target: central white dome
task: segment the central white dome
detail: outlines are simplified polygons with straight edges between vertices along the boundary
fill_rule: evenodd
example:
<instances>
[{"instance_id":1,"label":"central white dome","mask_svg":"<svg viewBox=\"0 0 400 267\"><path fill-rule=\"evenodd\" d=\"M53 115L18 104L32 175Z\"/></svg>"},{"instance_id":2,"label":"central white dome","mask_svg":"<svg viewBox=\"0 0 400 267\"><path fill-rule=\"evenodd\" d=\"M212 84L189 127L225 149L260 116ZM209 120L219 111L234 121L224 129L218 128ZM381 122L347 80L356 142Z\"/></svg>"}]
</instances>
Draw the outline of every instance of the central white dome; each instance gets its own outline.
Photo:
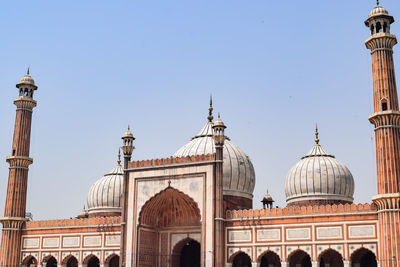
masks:
<instances>
[{"instance_id":1,"label":"central white dome","mask_svg":"<svg viewBox=\"0 0 400 267\"><path fill-rule=\"evenodd\" d=\"M225 142L223 152L224 161L223 164L223 194L226 195L238 197L243 197L252 200L255 183L255 174L253 165L247 155L238 147L231 142L228 138ZM179 149L174 155L174 157L180 157L193 156L205 154L215 154L215 149L213 137L213 130L212 128L213 124L210 120L196 136L191 139L191 141Z\"/></svg>"}]
</instances>

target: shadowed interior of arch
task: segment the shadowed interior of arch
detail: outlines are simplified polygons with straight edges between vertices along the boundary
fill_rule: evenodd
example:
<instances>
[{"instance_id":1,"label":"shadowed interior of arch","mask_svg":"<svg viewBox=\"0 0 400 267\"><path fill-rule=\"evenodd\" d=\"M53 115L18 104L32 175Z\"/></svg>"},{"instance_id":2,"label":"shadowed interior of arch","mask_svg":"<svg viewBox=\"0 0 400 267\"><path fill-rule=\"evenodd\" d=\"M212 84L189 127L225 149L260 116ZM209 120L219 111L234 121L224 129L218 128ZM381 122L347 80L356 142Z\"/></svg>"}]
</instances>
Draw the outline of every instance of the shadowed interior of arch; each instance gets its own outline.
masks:
<instances>
[{"instance_id":1,"label":"shadowed interior of arch","mask_svg":"<svg viewBox=\"0 0 400 267\"><path fill-rule=\"evenodd\" d=\"M305 252L301 250L296 250L290 254L288 258L289 266L290 267L311 267L311 259L309 255Z\"/></svg>"},{"instance_id":2,"label":"shadowed interior of arch","mask_svg":"<svg viewBox=\"0 0 400 267\"><path fill-rule=\"evenodd\" d=\"M243 252L239 252L236 256L234 256L232 263L232 267L250 267L252 266L251 259L247 254Z\"/></svg>"},{"instance_id":3,"label":"shadowed interior of arch","mask_svg":"<svg viewBox=\"0 0 400 267\"><path fill-rule=\"evenodd\" d=\"M343 259L342 255L338 252L332 249L327 249L326 251L322 252L319 258L320 267L342 267L344 266Z\"/></svg>"},{"instance_id":4,"label":"shadowed interior of arch","mask_svg":"<svg viewBox=\"0 0 400 267\"><path fill-rule=\"evenodd\" d=\"M52 256L49 256L45 258L43 262L43 265L41 266L48 267L57 267L57 262L56 258Z\"/></svg>"},{"instance_id":5,"label":"shadowed interior of arch","mask_svg":"<svg viewBox=\"0 0 400 267\"><path fill-rule=\"evenodd\" d=\"M352 254L350 258L351 263L351 267L377 267L377 262L375 254L371 251L365 248L361 248L352 253Z\"/></svg>"},{"instance_id":6,"label":"shadowed interior of arch","mask_svg":"<svg viewBox=\"0 0 400 267\"><path fill-rule=\"evenodd\" d=\"M268 252L264 253L260 260L260 267L281 267L281 262L280 258L275 252L271 251L266 251Z\"/></svg>"}]
</instances>

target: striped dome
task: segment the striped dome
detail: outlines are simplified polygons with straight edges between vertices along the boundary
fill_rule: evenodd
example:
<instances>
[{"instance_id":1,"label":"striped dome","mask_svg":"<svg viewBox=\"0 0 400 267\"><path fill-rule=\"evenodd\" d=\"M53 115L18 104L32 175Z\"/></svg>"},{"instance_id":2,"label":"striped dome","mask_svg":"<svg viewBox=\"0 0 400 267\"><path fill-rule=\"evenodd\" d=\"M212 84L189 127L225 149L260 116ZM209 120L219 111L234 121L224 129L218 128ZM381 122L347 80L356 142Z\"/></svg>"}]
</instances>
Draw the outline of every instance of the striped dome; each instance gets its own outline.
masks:
<instances>
[{"instance_id":1,"label":"striped dome","mask_svg":"<svg viewBox=\"0 0 400 267\"><path fill-rule=\"evenodd\" d=\"M225 142L223 152L224 161L223 166L223 185L224 195L237 196L252 199L255 182L255 174L253 165L248 156L238 147L231 142L228 138ZM191 139L191 141L179 149L174 155L174 157L182 157L206 154L211 154L215 153L214 141L212 137L213 133L212 127L214 123L208 122L196 136Z\"/></svg>"},{"instance_id":2,"label":"striped dome","mask_svg":"<svg viewBox=\"0 0 400 267\"><path fill-rule=\"evenodd\" d=\"M285 183L285 191L287 204L292 204L296 202L311 201L320 201L326 203L333 202L347 203L353 201L354 187L354 182L353 177L349 170L344 164L339 161L332 155L330 155L317 143L306 156L305 156L296 164L288 172Z\"/></svg>"},{"instance_id":3,"label":"striped dome","mask_svg":"<svg viewBox=\"0 0 400 267\"><path fill-rule=\"evenodd\" d=\"M121 213L121 200L123 180L123 167L119 164L110 171L110 172L94 183L91 187L89 191L87 202L88 202L88 211L89 215L96 213Z\"/></svg>"}]
</instances>

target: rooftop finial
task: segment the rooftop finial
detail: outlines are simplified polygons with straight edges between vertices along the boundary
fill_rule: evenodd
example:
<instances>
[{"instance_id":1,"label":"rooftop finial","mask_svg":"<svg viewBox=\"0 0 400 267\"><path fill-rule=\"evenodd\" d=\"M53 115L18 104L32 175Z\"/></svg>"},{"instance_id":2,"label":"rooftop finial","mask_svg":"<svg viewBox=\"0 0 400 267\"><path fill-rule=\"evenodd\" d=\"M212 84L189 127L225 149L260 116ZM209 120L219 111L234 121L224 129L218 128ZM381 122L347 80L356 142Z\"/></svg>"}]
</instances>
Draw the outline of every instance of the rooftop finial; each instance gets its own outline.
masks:
<instances>
[{"instance_id":1,"label":"rooftop finial","mask_svg":"<svg viewBox=\"0 0 400 267\"><path fill-rule=\"evenodd\" d=\"M220 112L218 112L218 119L220 119Z\"/></svg>"},{"instance_id":2,"label":"rooftop finial","mask_svg":"<svg viewBox=\"0 0 400 267\"><path fill-rule=\"evenodd\" d=\"M212 100L212 95L210 95L210 105L208 109L209 111L208 121L211 122L212 122L213 118L212 111L213 111Z\"/></svg>"},{"instance_id":3,"label":"rooftop finial","mask_svg":"<svg viewBox=\"0 0 400 267\"><path fill-rule=\"evenodd\" d=\"M30 66L28 66L27 71L27 75L30 75Z\"/></svg>"},{"instance_id":4,"label":"rooftop finial","mask_svg":"<svg viewBox=\"0 0 400 267\"><path fill-rule=\"evenodd\" d=\"M121 159L120 149L119 147L118 152L118 160L117 161L118 165L121 165L121 161L120 157Z\"/></svg>"},{"instance_id":5,"label":"rooftop finial","mask_svg":"<svg viewBox=\"0 0 400 267\"><path fill-rule=\"evenodd\" d=\"M379 6L380 2L379 4L379 0L375 1L377 2L377 6Z\"/></svg>"},{"instance_id":6,"label":"rooftop finial","mask_svg":"<svg viewBox=\"0 0 400 267\"><path fill-rule=\"evenodd\" d=\"M128 131L130 131L130 125L128 123Z\"/></svg>"},{"instance_id":7,"label":"rooftop finial","mask_svg":"<svg viewBox=\"0 0 400 267\"><path fill-rule=\"evenodd\" d=\"M319 133L318 132L318 127L316 123L315 134L316 138L315 139L316 144L319 145L319 141L320 141L318 137Z\"/></svg>"}]
</instances>

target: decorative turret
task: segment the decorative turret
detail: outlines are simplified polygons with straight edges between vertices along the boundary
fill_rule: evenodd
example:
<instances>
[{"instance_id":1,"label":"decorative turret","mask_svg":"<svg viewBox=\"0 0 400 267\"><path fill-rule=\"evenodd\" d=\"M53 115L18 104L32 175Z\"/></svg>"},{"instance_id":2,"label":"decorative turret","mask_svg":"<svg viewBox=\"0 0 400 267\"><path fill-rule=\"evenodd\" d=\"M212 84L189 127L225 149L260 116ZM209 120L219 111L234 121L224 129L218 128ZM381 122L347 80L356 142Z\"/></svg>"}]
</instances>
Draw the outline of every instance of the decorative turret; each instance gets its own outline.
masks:
<instances>
[{"instance_id":1,"label":"decorative turret","mask_svg":"<svg viewBox=\"0 0 400 267\"><path fill-rule=\"evenodd\" d=\"M224 144L226 137L224 134L224 131L226 127L218 114L218 118L212 127L213 131L213 137L215 148L215 175L214 179L215 195L214 197L215 213L214 221L215 225L214 227L215 231L215 262L214 266L223 266L225 262L224 259L224 248L225 244L224 237L224 208L223 185L223 161L224 157L223 152Z\"/></svg>"},{"instance_id":2,"label":"decorative turret","mask_svg":"<svg viewBox=\"0 0 400 267\"><path fill-rule=\"evenodd\" d=\"M373 200L378 209L379 232L379 261L381 267L396 266L400 266L400 248L392 236L400 236L399 222L400 212L400 142L400 134L399 130L400 126L400 115L398 103L393 57L393 46L397 44L397 40L395 36L390 33L390 25L394 22L394 18L390 16L388 11L380 5L378 0L376 7L371 11L365 24L370 30L370 35L365 42L367 48L371 50L372 64L374 113L369 116L369 120L375 127L376 160L377 172L377 183L378 195L374 196Z\"/></svg>"},{"instance_id":3,"label":"decorative turret","mask_svg":"<svg viewBox=\"0 0 400 267\"><path fill-rule=\"evenodd\" d=\"M126 244L126 228L127 212L126 207L128 207L127 203L128 197L128 181L129 177L125 171L128 167L134 148L133 143L135 139L130 129L129 124L127 130L122 137L123 143L121 147L124 155L124 168L122 200L121 215L121 233L120 262L119 266L125 267L126 261L126 250L125 252Z\"/></svg>"},{"instance_id":4,"label":"decorative turret","mask_svg":"<svg viewBox=\"0 0 400 267\"><path fill-rule=\"evenodd\" d=\"M267 190L267 193L263 198L261 202L263 203L263 209L269 208L270 209L274 208L273 207L273 205L274 201L272 197L268 192Z\"/></svg>"},{"instance_id":5,"label":"decorative turret","mask_svg":"<svg viewBox=\"0 0 400 267\"><path fill-rule=\"evenodd\" d=\"M36 107L36 102L33 98L34 91L38 89L29 73L29 67L27 73L16 86L19 90L18 97L13 101L17 108L11 155L6 160L9 164L9 174L4 215L0 220L3 225L0 255L0 266L15 267L19 266L19 260L21 249L21 229L26 220L26 200L27 194L28 172L29 166L34 161L29 157L30 147L30 143L31 127L33 108Z\"/></svg>"}]
</instances>

